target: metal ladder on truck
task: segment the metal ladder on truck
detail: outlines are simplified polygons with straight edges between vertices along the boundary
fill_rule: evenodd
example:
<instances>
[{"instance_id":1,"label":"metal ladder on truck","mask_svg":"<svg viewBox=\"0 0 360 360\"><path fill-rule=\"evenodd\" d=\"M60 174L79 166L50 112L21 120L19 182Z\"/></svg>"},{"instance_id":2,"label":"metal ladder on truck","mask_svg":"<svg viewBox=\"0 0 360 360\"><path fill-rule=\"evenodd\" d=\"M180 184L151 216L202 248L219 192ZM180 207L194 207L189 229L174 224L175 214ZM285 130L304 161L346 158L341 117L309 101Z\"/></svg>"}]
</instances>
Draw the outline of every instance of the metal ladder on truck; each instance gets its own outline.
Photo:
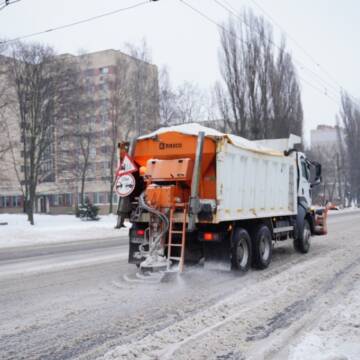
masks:
<instances>
[{"instance_id":1,"label":"metal ladder on truck","mask_svg":"<svg viewBox=\"0 0 360 360\"><path fill-rule=\"evenodd\" d=\"M187 203L176 203L170 210L169 226L168 245L167 243L168 249L167 255L168 263L168 270L170 269L170 265L173 260L178 261L178 268L179 272L183 272L184 266L185 247L186 237L186 230L187 208ZM181 224L182 224L181 230L173 230L174 220L174 215L177 209L182 209L183 215ZM173 256L172 253L173 248L180 248L180 256ZM180 243L178 242L174 243L174 235L181 235L181 239Z\"/></svg>"}]
</instances>

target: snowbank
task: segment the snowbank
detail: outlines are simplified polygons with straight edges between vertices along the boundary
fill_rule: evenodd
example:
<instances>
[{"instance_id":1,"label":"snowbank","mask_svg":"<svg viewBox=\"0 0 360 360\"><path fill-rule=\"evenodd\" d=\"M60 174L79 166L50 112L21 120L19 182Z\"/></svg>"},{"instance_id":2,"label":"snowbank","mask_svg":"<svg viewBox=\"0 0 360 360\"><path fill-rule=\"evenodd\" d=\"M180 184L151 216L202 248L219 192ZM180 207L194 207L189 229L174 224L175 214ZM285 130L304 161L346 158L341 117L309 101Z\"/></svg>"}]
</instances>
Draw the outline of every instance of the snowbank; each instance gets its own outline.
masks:
<instances>
[{"instance_id":1,"label":"snowbank","mask_svg":"<svg viewBox=\"0 0 360 360\"><path fill-rule=\"evenodd\" d=\"M0 225L0 247L7 247L70 241L78 240L101 239L112 238L120 236L125 236L128 232L128 228L118 229L114 229L116 222L116 215L111 215L101 216L99 221L84 221L77 218L73 215L55 215L35 214L35 225L31 226L26 219L26 215L22 214L0 214L0 222L7 222L8 225Z\"/></svg>"}]
</instances>

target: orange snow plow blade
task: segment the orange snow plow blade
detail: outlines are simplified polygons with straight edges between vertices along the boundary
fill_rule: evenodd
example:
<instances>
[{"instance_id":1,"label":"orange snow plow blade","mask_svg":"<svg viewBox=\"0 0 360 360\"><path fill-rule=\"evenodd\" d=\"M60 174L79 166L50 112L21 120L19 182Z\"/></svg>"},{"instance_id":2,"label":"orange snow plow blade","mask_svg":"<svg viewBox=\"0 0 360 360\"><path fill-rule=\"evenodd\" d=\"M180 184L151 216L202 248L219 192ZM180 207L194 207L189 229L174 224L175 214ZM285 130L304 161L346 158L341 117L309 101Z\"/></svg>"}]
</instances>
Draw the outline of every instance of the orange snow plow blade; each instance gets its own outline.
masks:
<instances>
[{"instance_id":1,"label":"orange snow plow blade","mask_svg":"<svg viewBox=\"0 0 360 360\"><path fill-rule=\"evenodd\" d=\"M323 208L319 208L314 210L315 216L315 234L318 235L326 235L327 233L327 219L329 207L329 205L327 205Z\"/></svg>"}]
</instances>

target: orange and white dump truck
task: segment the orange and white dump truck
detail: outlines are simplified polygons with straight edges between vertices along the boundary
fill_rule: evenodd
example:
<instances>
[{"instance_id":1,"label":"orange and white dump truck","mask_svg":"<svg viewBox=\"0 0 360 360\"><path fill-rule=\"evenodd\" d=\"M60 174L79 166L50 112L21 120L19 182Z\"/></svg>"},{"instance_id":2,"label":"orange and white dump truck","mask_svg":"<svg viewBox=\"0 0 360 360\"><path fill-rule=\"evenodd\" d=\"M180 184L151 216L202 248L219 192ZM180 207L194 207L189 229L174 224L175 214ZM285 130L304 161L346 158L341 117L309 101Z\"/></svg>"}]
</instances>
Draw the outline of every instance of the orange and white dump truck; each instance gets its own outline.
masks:
<instances>
[{"instance_id":1,"label":"orange and white dump truck","mask_svg":"<svg viewBox=\"0 0 360 360\"><path fill-rule=\"evenodd\" d=\"M271 263L273 242L292 239L296 250L301 253L309 252L311 235L326 234L326 212L314 211L311 202L311 188L321 181L321 166L308 160L304 154L294 149L294 145L300 142L300 138L292 135L287 139L252 141L195 124L187 124L162 129L136 139L131 151L131 159L138 170L131 175L134 180L118 181L117 186L127 186L132 193L122 198L119 215L129 218L132 224L129 235L129 261L144 270L167 269L175 268L182 272L185 262L223 261L235 270L246 271L251 265L260 269L266 268Z\"/></svg>"}]
</instances>

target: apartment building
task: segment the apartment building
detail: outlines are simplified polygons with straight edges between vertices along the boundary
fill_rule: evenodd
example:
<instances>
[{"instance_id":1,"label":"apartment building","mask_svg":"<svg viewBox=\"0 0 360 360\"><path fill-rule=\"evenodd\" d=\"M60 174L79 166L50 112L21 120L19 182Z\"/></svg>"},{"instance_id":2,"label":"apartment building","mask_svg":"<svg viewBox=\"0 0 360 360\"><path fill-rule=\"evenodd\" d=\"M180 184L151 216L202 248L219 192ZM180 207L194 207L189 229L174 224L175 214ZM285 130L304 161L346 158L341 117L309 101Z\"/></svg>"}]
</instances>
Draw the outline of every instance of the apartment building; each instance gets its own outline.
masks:
<instances>
[{"instance_id":1,"label":"apartment building","mask_svg":"<svg viewBox=\"0 0 360 360\"><path fill-rule=\"evenodd\" d=\"M73 213L77 204L81 203L80 195L81 181L78 165L80 166L81 150L75 136L71 138L72 130L86 125L91 131L91 141L88 145L89 163L86 173L85 190L85 196L105 214L108 210L110 199L110 188L111 184L110 173L111 163L110 154L112 130L112 100L114 88L118 80L119 68L126 67L126 74L132 74L122 78L123 96L119 101L126 101L131 110L126 112L120 119L117 136L119 141L124 141L133 136L150 131L157 127L159 119L158 84L158 74L156 66L131 57L117 50L106 50L75 56L70 54L60 55L73 60L77 60L81 68L85 85L85 96L92 100L93 108L81 122L73 118L67 124L67 133L62 133L60 127L54 131L54 143L45 156L46 160L42 166L43 175L37 189L36 211L46 213ZM16 145L12 150L5 153L0 159L0 167L2 174L0 178L0 213L22 212L23 206L23 198L20 185L24 170L21 166L21 160L24 155L21 149L20 134L18 121L10 111L2 115L6 117L7 133L3 132L0 137L11 138ZM149 86L142 85L140 89L135 88L141 84L139 77L146 76ZM113 193L113 202L117 204L117 197ZM136 96L141 97L141 105L138 100Z\"/></svg>"},{"instance_id":2,"label":"apartment building","mask_svg":"<svg viewBox=\"0 0 360 360\"><path fill-rule=\"evenodd\" d=\"M335 152L338 151L338 140L339 134L342 139L344 135L343 133L343 129L336 126L322 125L318 125L316 129L312 129L310 133L310 145L311 149L316 149L316 148L332 150Z\"/></svg>"},{"instance_id":3,"label":"apartment building","mask_svg":"<svg viewBox=\"0 0 360 360\"><path fill-rule=\"evenodd\" d=\"M347 185L345 168L345 164L343 164L342 153L339 141L339 137L344 145L344 131L343 127L324 125L318 125L316 129L311 130L310 137L310 148L313 158L322 164L322 185L313 188L313 201L324 205L328 200L339 205L345 205L345 195L347 191Z\"/></svg>"}]
</instances>

